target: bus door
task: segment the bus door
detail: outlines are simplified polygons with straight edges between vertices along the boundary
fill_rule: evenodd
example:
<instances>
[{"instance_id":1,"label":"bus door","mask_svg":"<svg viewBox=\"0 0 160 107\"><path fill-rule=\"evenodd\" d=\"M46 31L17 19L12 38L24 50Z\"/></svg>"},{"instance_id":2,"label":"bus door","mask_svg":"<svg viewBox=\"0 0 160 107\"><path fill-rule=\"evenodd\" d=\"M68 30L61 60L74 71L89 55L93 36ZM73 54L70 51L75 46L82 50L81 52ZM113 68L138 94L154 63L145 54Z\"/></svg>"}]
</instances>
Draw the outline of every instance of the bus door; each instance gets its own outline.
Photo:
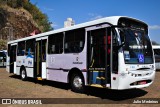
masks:
<instances>
[{"instance_id":1,"label":"bus door","mask_svg":"<svg viewBox=\"0 0 160 107\"><path fill-rule=\"evenodd\" d=\"M36 50L35 54L36 52L35 57L34 61L35 60L34 74L34 77L38 79L39 80L46 79L46 49L47 39L45 38L40 38L39 40L39 37L36 41L35 49L36 47L35 52Z\"/></svg>"},{"instance_id":2,"label":"bus door","mask_svg":"<svg viewBox=\"0 0 160 107\"><path fill-rule=\"evenodd\" d=\"M87 28L86 27L87 35L87 58L88 80L88 84L92 86L92 85L94 86L95 85L103 87L110 87L110 80L111 76L110 69L110 51L111 47L110 42L111 37L108 33L107 31L109 26L108 24L104 24L102 25L95 26Z\"/></svg>"},{"instance_id":3,"label":"bus door","mask_svg":"<svg viewBox=\"0 0 160 107\"><path fill-rule=\"evenodd\" d=\"M111 43L111 47L110 51L111 49L110 54L110 66L111 76L110 80L111 84L111 89L117 89L118 88L119 80L118 75L119 77L118 72L118 64L119 66L118 62L119 60L118 53L121 46L119 46L118 40L118 36L115 30L110 28L108 28L108 35L111 35L111 40L109 41L111 41L110 45Z\"/></svg>"},{"instance_id":4,"label":"bus door","mask_svg":"<svg viewBox=\"0 0 160 107\"><path fill-rule=\"evenodd\" d=\"M16 71L16 56L17 44L13 44L15 45L11 45L10 49L10 53L9 57L10 55L10 60L9 64L10 66L9 71L10 73L14 73L15 75Z\"/></svg>"}]
</instances>

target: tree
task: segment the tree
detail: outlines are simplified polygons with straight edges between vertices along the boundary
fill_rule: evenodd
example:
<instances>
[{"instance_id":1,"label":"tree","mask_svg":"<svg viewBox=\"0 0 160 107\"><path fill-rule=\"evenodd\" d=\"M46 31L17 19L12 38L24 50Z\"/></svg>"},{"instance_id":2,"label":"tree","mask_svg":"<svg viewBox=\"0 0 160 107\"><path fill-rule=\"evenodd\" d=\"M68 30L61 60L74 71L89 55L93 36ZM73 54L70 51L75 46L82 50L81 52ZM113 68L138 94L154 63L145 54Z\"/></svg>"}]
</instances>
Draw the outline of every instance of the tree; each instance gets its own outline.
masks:
<instances>
[{"instance_id":1,"label":"tree","mask_svg":"<svg viewBox=\"0 0 160 107\"><path fill-rule=\"evenodd\" d=\"M18 7L23 7L23 0L17 0L17 4L16 2L17 6Z\"/></svg>"},{"instance_id":2,"label":"tree","mask_svg":"<svg viewBox=\"0 0 160 107\"><path fill-rule=\"evenodd\" d=\"M30 13L33 17L33 18L40 28L43 28L41 29L43 33L44 32L49 31L54 29L52 28L48 19L48 16L40 11L40 9L36 7L36 5L30 3L30 1L27 2L23 2L23 8L30 12Z\"/></svg>"},{"instance_id":3,"label":"tree","mask_svg":"<svg viewBox=\"0 0 160 107\"><path fill-rule=\"evenodd\" d=\"M5 40L0 40L0 50L6 50L7 48L7 41Z\"/></svg>"}]
</instances>

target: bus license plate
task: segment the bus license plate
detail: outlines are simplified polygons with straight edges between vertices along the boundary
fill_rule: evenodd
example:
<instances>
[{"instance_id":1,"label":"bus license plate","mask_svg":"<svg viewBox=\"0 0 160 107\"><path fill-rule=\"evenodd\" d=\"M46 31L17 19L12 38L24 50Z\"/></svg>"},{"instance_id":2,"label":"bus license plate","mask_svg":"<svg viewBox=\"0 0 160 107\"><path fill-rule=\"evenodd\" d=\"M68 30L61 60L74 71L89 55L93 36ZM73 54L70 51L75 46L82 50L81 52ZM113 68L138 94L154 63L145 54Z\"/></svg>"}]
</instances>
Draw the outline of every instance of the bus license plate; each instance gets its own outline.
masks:
<instances>
[{"instance_id":1,"label":"bus license plate","mask_svg":"<svg viewBox=\"0 0 160 107\"><path fill-rule=\"evenodd\" d=\"M146 81L143 81L139 82L139 86L140 85L146 84Z\"/></svg>"}]
</instances>

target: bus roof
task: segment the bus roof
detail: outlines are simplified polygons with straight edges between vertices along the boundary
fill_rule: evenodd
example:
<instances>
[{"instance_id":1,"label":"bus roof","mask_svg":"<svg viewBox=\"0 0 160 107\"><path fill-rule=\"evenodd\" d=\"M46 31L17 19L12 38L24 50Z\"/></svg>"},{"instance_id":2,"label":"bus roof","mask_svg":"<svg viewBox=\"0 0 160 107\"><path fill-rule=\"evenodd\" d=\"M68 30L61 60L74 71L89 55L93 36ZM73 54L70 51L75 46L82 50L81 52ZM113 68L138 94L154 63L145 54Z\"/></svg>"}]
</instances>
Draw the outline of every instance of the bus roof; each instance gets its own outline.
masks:
<instances>
[{"instance_id":1,"label":"bus roof","mask_svg":"<svg viewBox=\"0 0 160 107\"><path fill-rule=\"evenodd\" d=\"M160 45L152 45L152 48L155 49L160 49Z\"/></svg>"},{"instance_id":2,"label":"bus roof","mask_svg":"<svg viewBox=\"0 0 160 107\"><path fill-rule=\"evenodd\" d=\"M117 25L119 19L122 18L129 18L133 20L140 21L138 22L144 23L144 22L130 17L122 16L110 16L112 17L107 17L91 21L75 25L70 27L64 28L62 28L55 30L43 33L32 36L30 36L16 40L10 41L7 43L10 44L26 40L36 38L38 38L48 35L62 32L76 29L86 27L92 26L97 24L108 23L112 25Z\"/></svg>"},{"instance_id":3,"label":"bus roof","mask_svg":"<svg viewBox=\"0 0 160 107\"><path fill-rule=\"evenodd\" d=\"M0 50L0 52L7 52L7 50Z\"/></svg>"}]
</instances>

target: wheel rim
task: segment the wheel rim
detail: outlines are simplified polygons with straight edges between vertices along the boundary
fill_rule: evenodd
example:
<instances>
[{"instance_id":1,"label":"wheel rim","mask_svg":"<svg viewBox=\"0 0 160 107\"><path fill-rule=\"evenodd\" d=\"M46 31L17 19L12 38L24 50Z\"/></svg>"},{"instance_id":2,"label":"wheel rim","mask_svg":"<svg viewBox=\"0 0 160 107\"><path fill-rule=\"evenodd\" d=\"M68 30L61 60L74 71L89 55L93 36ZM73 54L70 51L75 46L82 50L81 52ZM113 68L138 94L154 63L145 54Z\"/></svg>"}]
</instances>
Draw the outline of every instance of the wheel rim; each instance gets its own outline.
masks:
<instances>
[{"instance_id":1,"label":"wheel rim","mask_svg":"<svg viewBox=\"0 0 160 107\"><path fill-rule=\"evenodd\" d=\"M22 75L21 73L22 78L25 78L26 75L24 70L22 70Z\"/></svg>"},{"instance_id":2,"label":"wheel rim","mask_svg":"<svg viewBox=\"0 0 160 107\"><path fill-rule=\"evenodd\" d=\"M77 88L81 88L83 84L82 79L78 76L76 76L73 81L73 85Z\"/></svg>"}]
</instances>

